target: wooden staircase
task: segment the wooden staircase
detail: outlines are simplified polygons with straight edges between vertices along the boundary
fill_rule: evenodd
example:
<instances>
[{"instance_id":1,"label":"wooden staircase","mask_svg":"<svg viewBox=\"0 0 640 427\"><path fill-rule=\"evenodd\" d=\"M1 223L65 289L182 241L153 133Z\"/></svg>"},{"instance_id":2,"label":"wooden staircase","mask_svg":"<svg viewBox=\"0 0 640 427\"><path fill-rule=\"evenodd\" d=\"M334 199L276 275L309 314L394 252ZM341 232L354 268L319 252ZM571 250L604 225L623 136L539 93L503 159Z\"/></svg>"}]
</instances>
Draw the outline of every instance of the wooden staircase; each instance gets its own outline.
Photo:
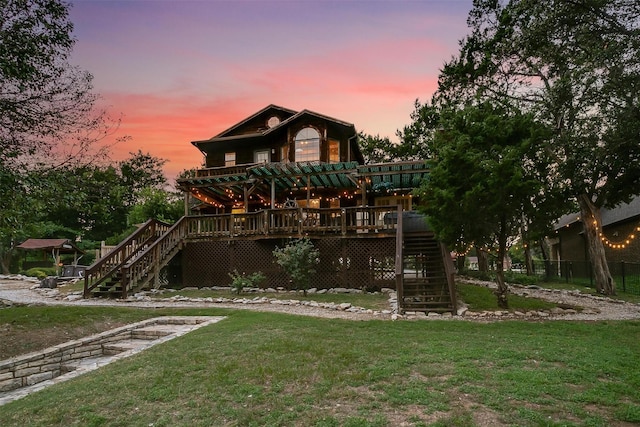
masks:
<instances>
[{"instance_id":1,"label":"wooden staircase","mask_svg":"<svg viewBox=\"0 0 640 427\"><path fill-rule=\"evenodd\" d=\"M401 313L409 311L432 312L442 313L447 312L456 312L456 302L455 287L453 281L453 265L447 250L435 237L432 231L403 232L402 247L402 264L401 277L399 282L398 307Z\"/></svg>"},{"instance_id":2,"label":"wooden staircase","mask_svg":"<svg viewBox=\"0 0 640 427\"><path fill-rule=\"evenodd\" d=\"M98 260L85 271L84 294L85 298L92 296L99 297L117 297L126 298L129 293L147 285L154 279L158 283L160 269L165 266L180 248L181 240L172 239L170 235L171 231L176 229L180 221L172 226L156 220L149 220L123 241L104 257Z\"/></svg>"}]
</instances>

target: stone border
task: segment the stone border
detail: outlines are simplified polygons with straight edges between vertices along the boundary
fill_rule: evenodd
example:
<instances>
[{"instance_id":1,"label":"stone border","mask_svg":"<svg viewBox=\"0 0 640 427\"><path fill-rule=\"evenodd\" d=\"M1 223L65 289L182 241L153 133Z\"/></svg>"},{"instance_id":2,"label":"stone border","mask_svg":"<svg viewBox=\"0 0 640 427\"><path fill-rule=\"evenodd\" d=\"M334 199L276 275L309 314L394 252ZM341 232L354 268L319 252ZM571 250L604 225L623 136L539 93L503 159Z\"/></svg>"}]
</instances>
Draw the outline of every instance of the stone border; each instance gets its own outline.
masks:
<instances>
[{"instance_id":1,"label":"stone border","mask_svg":"<svg viewBox=\"0 0 640 427\"><path fill-rule=\"evenodd\" d=\"M220 316L164 316L150 319L116 328L84 338L70 341L42 350L0 361L0 405L52 384L67 380L117 360L130 356L153 346L183 335L195 329L215 323L225 318ZM114 352L113 348L115 344L124 340L142 338L149 340L143 344L129 350ZM177 329L171 332L150 331L143 329L160 325L190 325L190 328ZM82 363L83 360L90 360L90 363ZM21 391L16 396L15 391Z\"/></svg>"}]
</instances>

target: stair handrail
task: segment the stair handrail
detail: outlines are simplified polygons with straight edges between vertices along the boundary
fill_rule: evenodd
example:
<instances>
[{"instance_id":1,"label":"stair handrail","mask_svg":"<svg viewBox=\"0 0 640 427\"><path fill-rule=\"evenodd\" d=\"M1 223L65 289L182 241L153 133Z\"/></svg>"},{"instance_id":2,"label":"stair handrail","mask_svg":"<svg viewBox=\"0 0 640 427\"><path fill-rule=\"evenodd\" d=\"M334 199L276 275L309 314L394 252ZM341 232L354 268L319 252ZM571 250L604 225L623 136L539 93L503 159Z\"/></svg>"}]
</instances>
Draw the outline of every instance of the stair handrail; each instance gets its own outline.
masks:
<instances>
[{"instance_id":1,"label":"stair handrail","mask_svg":"<svg viewBox=\"0 0 640 427\"><path fill-rule=\"evenodd\" d=\"M455 270L453 262L451 258L451 254L444 243L440 242L441 253L445 269L446 276L449 290L450 298L452 305L452 311L454 315L457 313L457 299L455 281Z\"/></svg>"},{"instance_id":2,"label":"stair handrail","mask_svg":"<svg viewBox=\"0 0 640 427\"><path fill-rule=\"evenodd\" d=\"M114 248L109 253L97 260L85 270L84 279L84 297L88 297L91 291L119 271L122 266L138 252L140 248L147 244L151 240L167 230L170 224L154 219L150 219L143 224Z\"/></svg>"},{"instance_id":3,"label":"stair handrail","mask_svg":"<svg viewBox=\"0 0 640 427\"><path fill-rule=\"evenodd\" d=\"M164 256L168 254L188 236L188 222L198 218L194 217L183 216L164 233L157 239L150 244L135 257L122 266L122 298L126 298L130 290L139 285L139 282L149 275L152 269L156 280L161 267L160 263Z\"/></svg>"},{"instance_id":4,"label":"stair handrail","mask_svg":"<svg viewBox=\"0 0 640 427\"><path fill-rule=\"evenodd\" d=\"M403 243L404 239L403 230L403 224L402 205L397 205L396 244L395 269L396 291L396 303L398 314L403 314L404 308L403 309L404 293L404 264Z\"/></svg>"}]
</instances>

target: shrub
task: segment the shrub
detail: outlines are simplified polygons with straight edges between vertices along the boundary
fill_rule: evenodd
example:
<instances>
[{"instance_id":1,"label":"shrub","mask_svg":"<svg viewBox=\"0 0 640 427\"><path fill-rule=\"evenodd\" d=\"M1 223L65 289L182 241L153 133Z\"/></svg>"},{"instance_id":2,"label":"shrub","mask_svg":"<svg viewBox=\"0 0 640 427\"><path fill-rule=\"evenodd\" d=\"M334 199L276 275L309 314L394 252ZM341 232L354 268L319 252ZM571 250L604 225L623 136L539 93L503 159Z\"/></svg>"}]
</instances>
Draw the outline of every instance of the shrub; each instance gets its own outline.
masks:
<instances>
[{"instance_id":1,"label":"shrub","mask_svg":"<svg viewBox=\"0 0 640 427\"><path fill-rule=\"evenodd\" d=\"M302 238L289 243L284 248L276 248L273 252L277 264L281 266L291 278L294 285L297 289L302 289L305 296L309 287L310 279L316 271L314 267L319 263L319 251L308 238Z\"/></svg>"},{"instance_id":2,"label":"shrub","mask_svg":"<svg viewBox=\"0 0 640 427\"><path fill-rule=\"evenodd\" d=\"M515 284L528 285L536 285L540 279L538 276L529 276L524 274L505 271L505 281L509 283ZM480 280L489 281L495 281L496 277L495 271L486 272L482 272L473 270L465 270L460 272L460 274L466 276Z\"/></svg>"},{"instance_id":3,"label":"shrub","mask_svg":"<svg viewBox=\"0 0 640 427\"><path fill-rule=\"evenodd\" d=\"M55 276L56 274L56 269L53 267L49 268L41 267L35 267L27 270L23 273L25 275L31 277L35 277L39 279L43 279L47 277L48 276Z\"/></svg>"},{"instance_id":4,"label":"shrub","mask_svg":"<svg viewBox=\"0 0 640 427\"><path fill-rule=\"evenodd\" d=\"M532 275L534 276L530 276L523 274L519 273L507 272L505 275L505 280L509 283L519 284L524 285L536 285L539 280L538 276Z\"/></svg>"},{"instance_id":5,"label":"shrub","mask_svg":"<svg viewBox=\"0 0 640 427\"><path fill-rule=\"evenodd\" d=\"M237 294L241 293L245 287L255 287L267 278L262 272L257 272L250 275L246 275L246 273L239 274L237 270L234 269L234 271L228 275L232 278L232 284L231 284L233 291Z\"/></svg>"}]
</instances>

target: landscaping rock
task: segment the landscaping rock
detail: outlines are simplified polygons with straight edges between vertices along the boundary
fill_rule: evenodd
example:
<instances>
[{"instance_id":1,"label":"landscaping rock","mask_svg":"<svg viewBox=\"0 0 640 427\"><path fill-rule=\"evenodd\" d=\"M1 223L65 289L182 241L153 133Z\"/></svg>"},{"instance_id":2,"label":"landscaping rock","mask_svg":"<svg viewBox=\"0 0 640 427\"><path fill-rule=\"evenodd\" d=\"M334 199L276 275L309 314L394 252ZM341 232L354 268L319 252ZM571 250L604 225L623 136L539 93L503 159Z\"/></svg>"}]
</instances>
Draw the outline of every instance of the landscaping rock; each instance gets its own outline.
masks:
<instances>
[{"instance_id":1,"label":"landscaping rock","mask_svg":"<svg viewBox=\"0 0 640 427\"><path fill-rule=\"evenodd\" d=\"M58 277L56 276L49 276L41 280L40 285L41 288L47 288L52 289L57 287L58 285Z\"/></svg>"}]
</instances>

